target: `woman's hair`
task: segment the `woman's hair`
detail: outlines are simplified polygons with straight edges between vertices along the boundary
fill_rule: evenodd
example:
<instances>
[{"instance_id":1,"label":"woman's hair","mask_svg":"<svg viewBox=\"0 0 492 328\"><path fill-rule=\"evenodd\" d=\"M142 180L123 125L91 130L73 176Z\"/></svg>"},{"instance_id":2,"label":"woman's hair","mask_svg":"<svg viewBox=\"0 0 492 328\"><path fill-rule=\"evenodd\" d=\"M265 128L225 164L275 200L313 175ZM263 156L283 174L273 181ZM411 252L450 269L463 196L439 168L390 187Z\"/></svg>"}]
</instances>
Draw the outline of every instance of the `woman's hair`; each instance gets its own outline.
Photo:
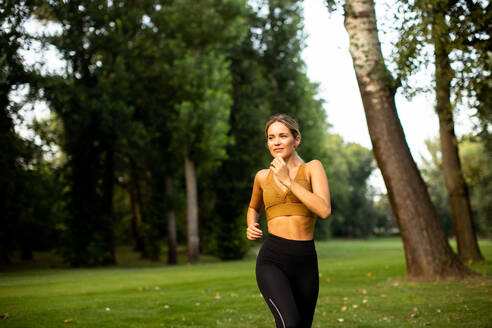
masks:
<instances>
[{"instance_id":1,"label":"woman's hair","mask_svg":"<svg viewBox=\"0 0 492 328\"><path fill-rule=\"evenodd\" d=\"M288 115L286 114L279 114L272 115L269 120L266 124L265 127L265 134L268 139L268 130L270 126L271 125L276 122L280 122L287 126L295 139L296 139L298 135L300 137L301 135L297 121Z\"/></svg>"}]
</instances>

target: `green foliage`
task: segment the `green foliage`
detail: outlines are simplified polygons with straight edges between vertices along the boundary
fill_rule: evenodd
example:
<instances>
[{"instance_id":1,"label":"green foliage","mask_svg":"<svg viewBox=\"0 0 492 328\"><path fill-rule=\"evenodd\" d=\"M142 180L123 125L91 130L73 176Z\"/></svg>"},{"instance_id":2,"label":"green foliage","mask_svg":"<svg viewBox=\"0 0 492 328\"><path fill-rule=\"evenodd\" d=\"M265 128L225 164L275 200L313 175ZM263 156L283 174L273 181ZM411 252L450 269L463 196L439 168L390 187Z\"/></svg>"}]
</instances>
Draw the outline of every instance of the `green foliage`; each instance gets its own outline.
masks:
<instances>
[{"instance_id":1,"label":"green foliage","mask_svg":"<svg viewBox=\"0 0 492 328\"><path fill-rule=\"evenodd\" d=\"M387 223L388 211L376 206L375 201L375 195L368 183L368 179L375 169L375 164L371 151L357 144L351 143L345 143L339 135L328 135L325 140L328 155L327 164L327 173L329 180L332 203L332 214L330 218L330 230L326 231L321 225L317 234L329 234L340 237L366 237L374 235L375 228L382 228Z\"/></svg>"},{"instance_id":2,"label":"green foliage","mask_svg":"<svg viewBox=\"0 0 492 328\"><path fill-rule=\"evenodd\" d=\"M134 109L129 102L132 96L132 77L127 70L128 58L125 56L129 50L124 41L135 35L135 17L141 17L142 10L134 11L130 4L124 9L125 2L114 2L110 5L103 1L80 4L75 1L65 2L42 2L42 12L48 18L60 24L62 28L62 34L44 37L44 41L57 47L67 62L67 75L45 76L38 87L44 90L44 95L63 123L65 134L62 146L67 155L66 174L69 187L67 191L67 207L69 215L66 222L64 250L67 260L74 265L83 265L106 264L114 262L113 207L112 199L115 176L115 156L124 138L128 134Z\"/></svg>"},{"instance_id":3,"label":"green foliage","mask_svg":"<svg viewBox=\"0 0 492 328\"><path fill-rule=\"evenodd\" d=\"M228 134L229 141L226 147L227 156L222 162L220 170L216 171L210 179L208 186L212 187L215 197L213 211L202 212L205 216L204 232L209 231L212 236L210 246L211 251L222 259L235 259L242 258L247 250L248 243L245 237L245 211L249 203L252 183L256 171L263 167L267 159L267 153L263 147L264 141L264 123L268 120L269 110L267 106L268 84L261 61L260 55L253 45L253 24L257 18L256 13L251 11L248 15L250 28L247 36L242 42L232 49L229 56L232 81L232 87L231 94L233 101L228 123L230 127Z\"/></svg>"},{"instance_id":4,"label":"green foliage","mask_svg":"<svg viewBox=\"0 0 492 328\"><path fill-rule=\"evenodd\" d=\"M486 143L479 137L464 136L460 141L460 155L464 177L470 190L471 196L471 202L476 229L478 234L488 238L492 237L492 165L490 159L492 155L491 149L487 147Z\"/></svg>"},{"instance_id":5,"label":"green foliage","mask_svg":"<svg viewBox=\"0 0 492 328\"><path fill-rule=\"evenodd\" d=\"M15 234L19 224L24 221L23 217L23 209L19 200L26 188L28 181L26 169L23 165L32 154L27 143L15 132L13 118L17 113L22 104L17 103L10 100L10 93L29 80L31 75L25 67L19 54L19 50L27 39L22 24L28 19L32 9L32 3L28 1L3 1L0 12L0 139L0 184L2 188L2 197L0 197L0 212L2 213L0 221L0 262L9 262L9 252L19 243L24 244Z\"/></svg>"},{"instance_id":6,"label":"green foliage","mask_svg":"<svg viewBox=\"0 0 492 328\"><path fill-rule=\"evenodd\" d=\"M259 1L248 6L245 0L110 1L37 1L34 13L39 20L59 24L60 33L33 37L57 48L66 63L65 72L29 75L20 69L15 82L30 81L32 101L43 97L53 112L48 120L35 122L34 128L43 143L41 150L11 134L3 149L7 149L4 168L8 190L23 202L10 201L9 215L18 219L7 222L2 238L11 250L16 242L7 231L13 231L19 222L25 229L23 240L30 240L34 249L57 247L68 263L78 266L115 263L115 245L132 243L144 258L159 261L167 233L166 212L172 209L176 214L178 242L183 243L186 236L183 158L188 155L195 163L197 170L202 251L228 260L241 258L247 253L249 244L244 235L245 216L255 172L269 165L270 155L264 145L264 124L273 113L282 112L290 114L299 121L302 134L300 153L304 160L321 159L328 173L337 215L344 223L348 222L350 208L358 201L369 218L359 219L359 213L353 217L358 227L352 236L367 235L376 223L379 214L371 212L373 195L366 187L367 178L373 169L372 161L366 161L366 151L353 145L330 146L326 115L317 96L318 86L308 80L301 54L303 43L302 5L297 1ZM1 40L17 40L0 59L0 63L22 68L14 48L28 42L18 30L17 39L10 35ZM320 223L317 237L331 235L329 224ZM164 180L172 176L174 193L166 196ZM21 18L18 23L27 17L27 7L21 2L17 9ZM2 131L13 131L12 120L6 115L7 128ZM27 232L34 229L41 233L35 238ZM30 190L18 186L26 182L33 186ZM13 112L16 104L10 104L7 111ZM341 228L337 234L349 234ZM5 17L14 14L5 11Z\"/></svg>"},{"instance_id":7,"label":"green foliage","mask_svg":"<svg viewBox=\"0 0 492 328\"><path fill-rule=\"evenodd\" d=\"M233 105L229 122L230 129L227 156L220 169L212 180L215 186L216 195L214 213L207 216L207 222L212 222L210 229L214 232L215 240L211 245L220 258L231 259L242 257L245 251L245 213L249 203L254 175L260 169L268 166L271 157L265 147L264 126L270 115L280 112L290 114L298 120L302 135L302 146L298 149L304 160L319 159L325 156L324 150L318 143L326 133L326 115L322 107L322 102L316 99L317 85L310 82L305 73L305 65L301 58L303 37L302 10L301 3L294 1L272 1L257 1L248 18L249 32L247 38L231 52L231 60Z\"/></svg>"},{"instance_id":8,"label":"green foliage","mask_svg":"<svg viewBox=\"0 0 492 328\"><path fill-rule=\"evenodd\" d=\"M462 172L469 188L471 203L473 211L473 216L476 230L479 235L485 237L490 237L492 234L490 227L492 222L491 209L492 168L490 165L490 153L481 137L465 136L459 140L460 158L462 165ZM442 170L441 156L438 144L438 140L427 140L426 145L431 158L430 160L423 158L423 163L421 171L428 187L431 198L437 209L444 230L448 236L453 235L453 226L449 201L446 190Z\"/></svg>"},{"instance_id":9,"label":"green foliage","mask_svg":"<svg viewBox=\"0 0 492 328\"><path fill-rule=\"evenodd\" d=\"M426 140L426 147L431 157L429 160L422 156L422 163L420 170L425 181L432 201L436 208L443 230L447 236L453 236L454 234L452 217L448 195L444 179L440 149L439 140Z\"/></svg>"},{"instance_id":10,"label":"green foliage","mask_svg":"<svg viewBox=\"0 0 492 328\"><path fill-rule=\"evenodd\" d=\"M430 1L400 0L397 15L394 20L401 37L395 45L395 53L393 57L397 65L397 75L404 85L403 92L409 97L414 96L417 92L426 91L425 87L410 83L410 78L422 68L427 66L434 60L432 51L429 45L433 45L435 38L432 34L432 29L441 36L439 41L445 43L446 50L452 63L452 87L456 104L462 104L466 107L475 109L477 113L471 113L479 118L483 136L490 136L488 130L491 120L490 76L492 69L490 54L492 47L490 43L492 14L491 5L481 1L467 1L463 0L453 1L446 0Z\"/></svg>"},{"instance_id":11,"label":"green foliage","mask_svg":"<svg viewBox=\"0 0 492 328\"><path fill-rule=\"evenodd\" d=\"M269 82L268 93L268 104L271 114L280 113L285 113L290 115L298 121L302 135L301 145L299 149L300 156L306 161L323 157L323 151L319 146L319 140L323 138L328 126L326 122L326 114L322 106L323 102L316 98L318 86L308 80L305 70L305 64L300 56L304 45L302 2L292 0L286 1L272 0L258 4L258 25L261 30L258 49L260 53L265 70L266 78Z\"/></svg>"}]
</instances>

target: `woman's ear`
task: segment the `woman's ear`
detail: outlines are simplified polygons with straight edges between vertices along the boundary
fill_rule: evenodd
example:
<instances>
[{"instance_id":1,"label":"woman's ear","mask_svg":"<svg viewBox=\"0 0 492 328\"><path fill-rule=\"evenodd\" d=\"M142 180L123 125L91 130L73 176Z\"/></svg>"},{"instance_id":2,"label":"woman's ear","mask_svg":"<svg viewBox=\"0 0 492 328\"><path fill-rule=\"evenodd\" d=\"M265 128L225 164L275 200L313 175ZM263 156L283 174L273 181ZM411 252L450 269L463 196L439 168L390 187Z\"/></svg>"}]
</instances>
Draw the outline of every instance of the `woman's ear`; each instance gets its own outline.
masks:
<instances>
[{"instance_id":1,"label":"woman's ear","mask_svg":"<svg viewBox=\"0 0 492 328\"><path fill-rule=\"evenodd\" d=\"M296 148L300 145L301 139L302 138L298 135L295 140L295 148Z\"/></svg>"}]
</instances>

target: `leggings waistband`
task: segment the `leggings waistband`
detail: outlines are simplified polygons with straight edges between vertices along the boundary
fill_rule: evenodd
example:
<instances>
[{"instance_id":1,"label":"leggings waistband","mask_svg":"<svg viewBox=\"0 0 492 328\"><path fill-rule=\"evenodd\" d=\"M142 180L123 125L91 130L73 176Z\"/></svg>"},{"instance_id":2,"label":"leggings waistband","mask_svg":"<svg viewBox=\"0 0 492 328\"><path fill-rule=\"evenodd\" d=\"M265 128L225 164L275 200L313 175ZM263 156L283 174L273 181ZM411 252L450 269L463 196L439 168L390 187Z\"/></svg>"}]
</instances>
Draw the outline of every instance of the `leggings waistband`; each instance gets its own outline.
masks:
<instances>
[{"instance_id":1,"label":"leggings waistband","mask_svg":"<svg viewBox=\"0 0 492 328\"><path fill-rule=\"evenodd\" d=\"M303 256L315 254L315 247L314 240L306 240L308 241L300 240L296 240L286 239L269 233L267 236L263 247L270 249L275 252L285 254L297 256Z\"/></svg>"}]
</instances>

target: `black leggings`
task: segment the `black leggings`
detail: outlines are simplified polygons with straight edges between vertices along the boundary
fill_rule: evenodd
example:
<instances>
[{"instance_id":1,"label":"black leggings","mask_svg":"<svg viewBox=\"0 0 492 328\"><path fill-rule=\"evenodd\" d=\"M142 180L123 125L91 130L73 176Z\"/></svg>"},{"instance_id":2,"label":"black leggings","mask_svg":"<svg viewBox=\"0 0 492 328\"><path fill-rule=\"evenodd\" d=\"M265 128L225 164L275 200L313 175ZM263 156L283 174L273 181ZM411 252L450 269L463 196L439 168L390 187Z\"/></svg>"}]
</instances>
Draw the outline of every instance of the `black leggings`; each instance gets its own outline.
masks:
<instances>
[{"instance_id":1,"label":"black leggings","mask_svg":"<svg viewBox=\"0 0 492 328\"><path fill-rule=\"evenodd\" d=\"M319 289L319 278L317 258L314 241L300 241L285 239L269 233L258 255L256 267L256 277L259 288L275 319L277 328L310 328L312 323Z\"/></svg>"}]
</instances>

